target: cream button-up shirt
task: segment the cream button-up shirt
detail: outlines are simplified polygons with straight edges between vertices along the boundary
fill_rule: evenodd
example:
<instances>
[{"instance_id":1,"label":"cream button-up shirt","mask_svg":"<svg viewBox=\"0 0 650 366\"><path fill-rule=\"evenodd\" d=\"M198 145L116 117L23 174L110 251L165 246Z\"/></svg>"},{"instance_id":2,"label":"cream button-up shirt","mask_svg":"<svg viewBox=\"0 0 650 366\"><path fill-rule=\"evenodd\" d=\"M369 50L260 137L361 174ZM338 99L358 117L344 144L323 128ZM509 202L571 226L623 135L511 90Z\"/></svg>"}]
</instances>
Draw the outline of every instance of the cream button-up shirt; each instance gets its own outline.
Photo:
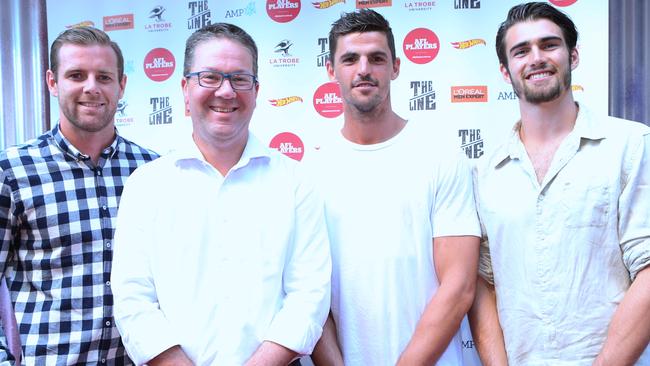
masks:
<instances>
[{"instance_id":1,"label":"cream button-up shirt","mask_svg":"<svg viewBox=\"0 0 650 366\"><path fill-rule=\"evenodd\" d=\"M594 118L581 106L574 129L561 144L542 183L538 183L533 167L519 136L519 123L515 128L509 141L492 155L479 161L475 176L477 205L485 239L481 249L481 275L495 284L498 311L510 365L589 365L601 350L611 318L637 273L650 264L650 129L642 124L608 117Z\"/></svg>"}]
</instances>

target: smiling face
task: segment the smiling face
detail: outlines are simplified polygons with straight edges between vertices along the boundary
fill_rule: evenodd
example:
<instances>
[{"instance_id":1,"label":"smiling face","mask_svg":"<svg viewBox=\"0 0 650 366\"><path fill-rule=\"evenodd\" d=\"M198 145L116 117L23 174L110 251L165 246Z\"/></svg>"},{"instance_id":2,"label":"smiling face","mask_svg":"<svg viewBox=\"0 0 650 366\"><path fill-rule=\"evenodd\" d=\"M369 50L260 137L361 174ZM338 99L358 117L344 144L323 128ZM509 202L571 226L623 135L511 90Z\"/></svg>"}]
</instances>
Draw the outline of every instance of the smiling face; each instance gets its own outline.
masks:
<instances>
[{"instance_id":1,"label":"smiling face","mask_svg":"<svg viewBox=\"0 0 650 366\"><path fill-rule=\"evenodd\" d=\"M513 89L521 100L533 104L549 102L570 94L571 78L571 71L578 66L578 53L577 48L569 51L560 28L554 23L546 19L540 19L517 23L508 30L505 37L505 47L507 54L508 65L501 65L500 69L505 80L513 85Z\"/></svg>"},{"instance_id":2,"label":"smiling face","mask_svg":"<svg viewBox=\"0 0 650 366\"><path fill-rule=\"evenodd\" d=\"M205 88L199 85L197 77L183 78L182 85L186 109L190 112L193 125L193 137L199 148L236 146L243 147L247 141L249 124L256 105L256 99L259 87L256 83L252 90L233 90L229 80L224 80L218 89ZM208 70L226 73L242 73L253 74L253 59L250 51L239 42L222 37L204 41L196 46L190 72L204 71Z\"/></svg>"},{"instance_id":3,"label":"smiling face","mask_svg":"<svg viewBox=\"0 0 650 366\"><path fill-rule=\"evenodd\" d=\"M46 76L47 84L51 94L58 98L60 111L60 121L61 129L66 137L73 140L86 137L90 134L104 134L111 137L114 133L114 127L113 123L118 101L123 95L126 82L126 76L118 81L117 56L111 47L98 45L84 46L73 44L65 44L59 49L58 62L58 76L48 69Z\"/></svg>"},{"instance_id":4,"label":"smiling face","mask_svg":"<svg viewBox=\"0 0 650 366\"><path fill-rule=\"evenodd\" d=\"M339 37L337 41L336 53L333 57L333 62L328 61L327 69L330 79L338 81L346 110L352 109L357 112L368 113L380 109L390 110L390 82L398 77L400 62L398 58L393 62L385 33L375 31L359 33L352 33Z\"/></svg>"}]
</instances>

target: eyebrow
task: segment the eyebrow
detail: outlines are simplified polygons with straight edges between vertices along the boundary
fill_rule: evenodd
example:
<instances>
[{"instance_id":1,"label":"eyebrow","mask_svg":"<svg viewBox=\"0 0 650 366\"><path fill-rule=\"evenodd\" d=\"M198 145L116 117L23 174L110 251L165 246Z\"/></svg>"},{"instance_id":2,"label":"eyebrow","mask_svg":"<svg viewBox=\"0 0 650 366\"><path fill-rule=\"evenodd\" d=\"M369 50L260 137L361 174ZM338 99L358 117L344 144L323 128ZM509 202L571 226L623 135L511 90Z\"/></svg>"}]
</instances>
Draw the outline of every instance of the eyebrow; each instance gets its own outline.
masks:
<instances>
[{"instance_id":1,"label":"eyebrow","mask_svg":"<svg viewBox=\"0 0 650 366\"><path fill-rule=\"evenodd\" d=\"M378 50L370 53L369 56L381 56L388 57L388 53L382 50ZM356 52L347 52L339 56L339 59L342 59L353 56L357 56L360 55Z\"/></svg>"},{"instance_id":2,"label":"eyebrow","mask_svg":"<svg viewBox=\"0 0 650 366\"><path fill-rule=\"evenodd\" d=\"M562 41L562 38L558 36L549 36L541 38L538 40L534 40L543 43L551 41L555 41L557 40ZM528 41L524 41L517 44L516 44L510 48L509 53L510 53L516 49L519 48L530 45L530 44L534 42Z\"/></svg>"}]
</instances>

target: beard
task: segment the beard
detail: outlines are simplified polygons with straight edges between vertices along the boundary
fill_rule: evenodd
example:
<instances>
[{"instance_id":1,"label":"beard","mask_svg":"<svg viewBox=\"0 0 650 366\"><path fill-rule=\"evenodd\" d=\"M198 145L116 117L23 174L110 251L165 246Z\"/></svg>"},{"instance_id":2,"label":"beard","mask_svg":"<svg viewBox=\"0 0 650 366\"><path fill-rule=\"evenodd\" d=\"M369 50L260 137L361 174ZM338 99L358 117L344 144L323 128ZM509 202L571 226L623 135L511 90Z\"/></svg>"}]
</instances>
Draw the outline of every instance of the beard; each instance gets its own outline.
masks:
<instances>
[{"instance_id":1,"label":"beard","mask_svg":"<svg viewBox=\"0 0 650 366\"><path fill-rule=\"evenodd\" d=\"M382 99L380 94L375 94L362 99L352 96L352 92L350 90L344 98L347 103L353 107L358 111L362 113L368 113L373 111L377 106L381 104ZM354 81L352 85L353 87L362 82L367 82L371 83L376 86L378 85L378 81L374 79L369 75L366 75Z\"/></svg>"},{"instance_id":2,"label":"beard","mask_svg":"<svg viewBox=\"0 0 650 366\"><path fill-rule=\"evenodd\" d=\"M509 72L512 83L513 90L518 98L522 98L532 104L539 104L552 101L558 98L562 92L569 89L571 85L571 73L568 68L561 76L559 81L555 76L550 82L552 84L544 87L532 88L523 81L513 78L511 73ZM540 68L543 68L547 65L541 65Z\"/></svg>"}]
</instances>

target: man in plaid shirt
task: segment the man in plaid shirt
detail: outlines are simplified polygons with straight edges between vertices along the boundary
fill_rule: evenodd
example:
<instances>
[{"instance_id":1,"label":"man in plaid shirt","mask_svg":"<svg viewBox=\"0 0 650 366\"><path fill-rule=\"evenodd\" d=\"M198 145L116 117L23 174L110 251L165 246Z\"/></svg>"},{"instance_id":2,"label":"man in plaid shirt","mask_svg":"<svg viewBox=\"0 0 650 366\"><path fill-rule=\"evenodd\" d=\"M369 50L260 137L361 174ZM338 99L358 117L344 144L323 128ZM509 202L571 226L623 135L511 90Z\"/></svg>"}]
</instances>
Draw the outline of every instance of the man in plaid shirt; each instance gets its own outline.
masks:
<instances>
[{"instance_id":1,"label":"man in plaid shirt","mask_svg":"<svg viewBox=\"0 0 650 366\"><path fill-rule=\"evenodd\" d=\"M36 139L0 153L0 272L6 276L14 305L24 353L24 363L29 365L130 364L113 321L113 301L110 283L114 222L124 181L139 166L154 159L157 155L119 136L114 126L114 117L119 99L123 96L126 80L120 48L103 32L88 26L63 31L52 44L50 55L51 68L46 75L49 91L59 99L60 121L54 128Z\"/></svg>"}]
</instances>

